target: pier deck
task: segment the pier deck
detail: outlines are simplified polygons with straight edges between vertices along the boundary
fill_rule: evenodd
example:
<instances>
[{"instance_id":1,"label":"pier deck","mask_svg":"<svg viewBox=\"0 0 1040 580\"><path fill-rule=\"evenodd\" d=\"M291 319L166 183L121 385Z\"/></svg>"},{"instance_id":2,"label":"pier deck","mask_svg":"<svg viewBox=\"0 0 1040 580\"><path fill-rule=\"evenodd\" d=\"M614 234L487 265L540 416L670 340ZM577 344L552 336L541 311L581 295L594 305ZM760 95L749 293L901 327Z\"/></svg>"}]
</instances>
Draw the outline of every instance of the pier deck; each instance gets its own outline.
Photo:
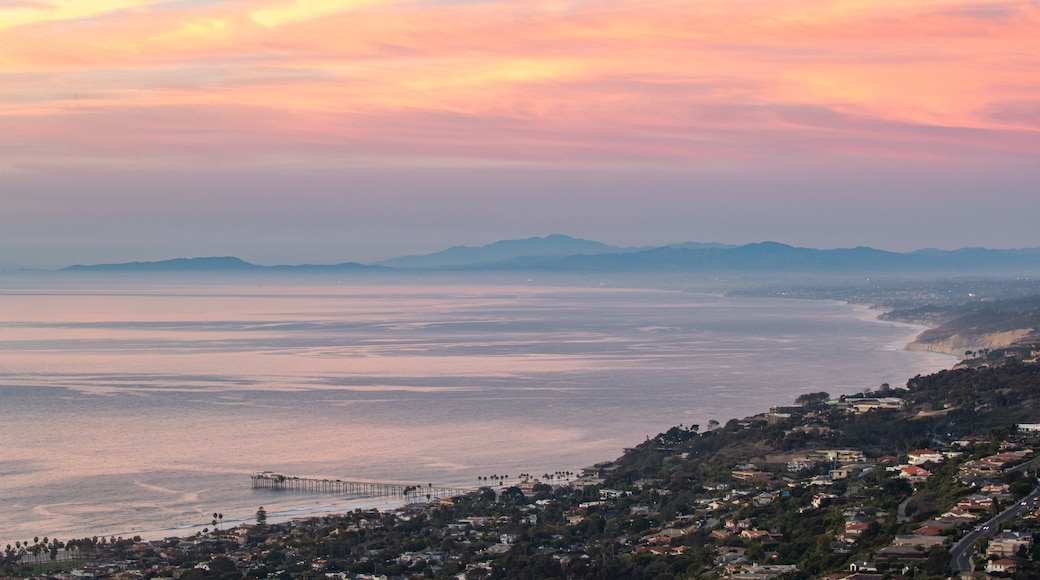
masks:
<instances>
[{"instance_id":1,"label":"pier deck","mask_svg":"<svg viewBox=\"0 0 1040 580\"><path fill-rule=\"evenodd\" d=\"M318 493L353 495L365 497L402 497L411 502L427 501L457 496L476 491L472 489L445 487L430 485L410 485L406 484L352 481L295 477L273 472L262 472L251 475L253 489L265 489L299 491Z\"/></svg>"}]
</instances>

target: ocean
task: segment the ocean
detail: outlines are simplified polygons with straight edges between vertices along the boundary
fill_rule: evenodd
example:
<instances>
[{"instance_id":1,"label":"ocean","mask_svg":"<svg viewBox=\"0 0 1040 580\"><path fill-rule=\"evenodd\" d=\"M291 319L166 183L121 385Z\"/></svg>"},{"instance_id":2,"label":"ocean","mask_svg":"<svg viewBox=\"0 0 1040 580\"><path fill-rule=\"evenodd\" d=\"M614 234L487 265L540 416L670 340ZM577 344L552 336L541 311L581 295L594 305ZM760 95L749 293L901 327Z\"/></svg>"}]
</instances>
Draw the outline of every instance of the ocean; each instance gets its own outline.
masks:
<instances>
[{"instance_id":1,"label":"ocean","mask_svg":"<svg viewBox=\"0 0 1040 580\"><path fill-rule=\"evenodd\" d=\"M675 425L706 424L755 414L807 392L852 393L950 367L953 356L902 350L922 328L878 321L874 310L838 302L747 298L668 290L458 282L297 280L275 282L55 276L0 279L0 546L33 537L144 536L186 535L211 525L212 513L222 513L224 527L247 521L263 505L272 520L386 504L370 499L250 488L250 474L268 470L302 477L475 487L483 476L570 471L619 456L627 448Z\"/></svg>"}]
</instances>

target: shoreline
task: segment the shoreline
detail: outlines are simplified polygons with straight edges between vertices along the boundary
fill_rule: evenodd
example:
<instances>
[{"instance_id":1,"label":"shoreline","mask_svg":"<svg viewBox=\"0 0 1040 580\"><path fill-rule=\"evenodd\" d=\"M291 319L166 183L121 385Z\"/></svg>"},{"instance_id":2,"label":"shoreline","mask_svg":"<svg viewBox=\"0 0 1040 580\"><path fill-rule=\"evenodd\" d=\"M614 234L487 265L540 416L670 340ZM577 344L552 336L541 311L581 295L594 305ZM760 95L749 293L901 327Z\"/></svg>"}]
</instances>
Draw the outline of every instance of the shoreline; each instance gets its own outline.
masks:
<instances>
[{"instance_id":1,"label":"shoreline","mask_svg":"<svg viewBox=\"0 0 1040 580\"><path fill-rule=\"evenodd\" d=\"M357 510L370 510L375 509L381 512L395 510L406 505L403 499L373 498L361 498L345 502L353 505L341 505L342 509L301 508L276 512L267 512L267 524L277 524L320 517L333 516ZM174 537L183 539L215 531L212 523L153 530L144 530L110 534L104 535L123 539L140 537L142 541L154 541ZM224 533L244 525L255 525L255 515L247 517L226 518L218 522L219 530Z\"/></svg>"},{"instance_id":2,"label":"shoreline","mask_svg":"<svg viewBox=\"0 0 1040 580\"><path fill-rule=\"evenodd\" d=\"M916 342L918 338L933 327L913 322L893 320L886 320L881 318L886 312L880 311L877 305L872 305L848 302L842 302L855 309L862 311L860 319L866 321L870 321L885 324L905 327L916 330L911 340L906 342L896 341L887 344L886 347L892 347L892 350L916 350L909 347ZM951 353L935 353L938 354L948 354L951 356L957 356Z\"/></svg>"},{"instance_id":3,"label":"shoreline","mask_svg":"<svg viewBox=\"0 0 1040 580\"><path fill-rule=\"evenodd\" d=\"M308 517L340 513L357 509L392 509L399 506L399 502L365 499L337 501L334 496L318 497L300 497L298 501L282 501L283 505L291 502L295 506L290 509L273 508L261 497L247 511L231 512L221 527L251 522L255 509L263 504L268 510L268 521L273 523ZM175 527L139 527L104 533L105 537L113 536L132 537L139 535L143 538L188 537L212 526L204 510L200 510L200 517L191 519L200 523L193 525L183 525ZM833 301L847 307L852 306L855 318L874 323L881 322L888 326L893 325L902 326L906 324L879 320L869 306L839 301ZM607 457L616 458L623 452L623 446L619 446L610 453L591 458L584 465L603 460ZM749 410L741 409L732 413L732 419L766 409L767 407ZM665 431L672 425L647 423L645 429ZM885 341L880 350L905 350L893 342ZM81 533L66 534L59 531L56 535L76 538L87 537ZM221 509L215 504L209 509L228 513L228 509ZM786 401L774 397L771 404L781 404ZM855 388L865 388L872 385L864 383ZM624 444L635 444L639 439L633 439ZM816 386L807 384L805 388L813 390ZM918 329L910 325L906 332ZM730 416L718 415L723 421ZM832 369L831 374L837 374L837 370ZM171 490L181 489L171 485ZM902 379L910 378L901 374ZM249 496L242 495L248 501ZM103 520L95 519L95 523ZM242 509L240 504L236 509ZM187 518L177 518L182 521Z\"/></svg>"},{"instance_id":4,"label":"shoreline","mask_svg":"<svg viewBox=\"0 0 1040 580\"><path fill-rule=\"evenodd\" d=\"M408 505L402 500L387 500L379 501L358 499L355 505L351 505L347 510L323 509L317 507L299 508L282 512L268 512L267 522L271 524L286 523L291 521L339 515L347 511L376 509L381 512L394 510ZM916 351L909 346L922 334L931 328L925 325L902 321L882 320L875 305L859 304L836 300L832 302L847 305L859 312L856 319L907 328L914 331L912 340L906 342L901 338L885 344L885 350L900 351ZM188 528L176 528L173 534L160 535L161 530L133 534L141 536L143 541L163 539L169 537L185 538L199 534L211 525L199 525ZM948 370L960 362L960 358L951 353L931 351L920 351L951 357L953 360L949 366L944 368ZM235 526L221 530L237 529L240 525L249 525L253 518L234 518ZM616 457L608 461L616 461ZM347 503L355 503L353 500Z\"/></svg>"}]
</instances>

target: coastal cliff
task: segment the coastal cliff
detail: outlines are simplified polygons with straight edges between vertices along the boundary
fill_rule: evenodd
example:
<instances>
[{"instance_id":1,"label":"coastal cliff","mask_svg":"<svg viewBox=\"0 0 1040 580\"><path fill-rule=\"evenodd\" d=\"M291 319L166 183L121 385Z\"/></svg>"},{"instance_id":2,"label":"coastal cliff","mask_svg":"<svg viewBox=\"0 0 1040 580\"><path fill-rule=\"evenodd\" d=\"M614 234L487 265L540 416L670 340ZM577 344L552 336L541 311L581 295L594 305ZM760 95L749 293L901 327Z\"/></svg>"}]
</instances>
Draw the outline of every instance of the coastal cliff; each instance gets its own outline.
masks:
<instances>
[{"instance_id":1,"label":"coastal cliff","mask_svg":"<svg viewBox=\"0 0 1040 580\"><path fill-rule=\"evenodd\" d=\"M1040 295L990 302L973 302L952 306L926 306L902 310L894 310L881 315L879 319L921 324L933 327L921 334L905 348L909 350L927 351L962 356L968 351L997 350L1020 346L1029 346L1034 349L1033 343L1040 341Z\"/></svg>"},{"instance_id":2,"label":"coastal cliff","mask_svg":"<svg viewBox=\"0 0 1040 580\"><path fill-rule=\"evenodd\" d=\"M1017 329L995 332L957 332L951 333L941 328L927 330L905 347L909 350L915 350L942 353L957 356L963 356L966 351L988 350L1007 348L1023 341L1034 331L1030 328Z\"/></svg>"}]
</instances>

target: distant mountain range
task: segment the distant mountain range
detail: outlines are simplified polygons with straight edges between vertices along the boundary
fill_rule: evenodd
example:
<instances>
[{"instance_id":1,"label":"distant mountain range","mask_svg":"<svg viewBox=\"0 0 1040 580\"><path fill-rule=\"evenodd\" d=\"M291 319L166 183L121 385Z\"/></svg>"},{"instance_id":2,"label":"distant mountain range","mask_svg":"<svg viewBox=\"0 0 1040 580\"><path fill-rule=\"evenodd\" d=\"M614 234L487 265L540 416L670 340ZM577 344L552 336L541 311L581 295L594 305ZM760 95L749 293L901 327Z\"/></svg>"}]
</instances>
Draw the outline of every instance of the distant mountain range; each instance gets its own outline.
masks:
<instances>
[{"instance_id":1,"label":"distant mountain range","mask_svg":"<svg viewBox=\"0 0 1040 580\"><path fill-rule=\"evenodd\" d=\"M554 234L544 237L533 237L524 239L499 241L479 247L457 246L433 254L403 256L380 262L379 265L397 268L419 268L423 269L440 268L506 267L539 265L549 260L568 257L634 253L655 249L657 247L620 247L559 234ZM691 243L666 247L683 248L712 248L719 249L736 247L713 243Z\"/></svg>"},{"instance_id":2,"label":"distant mountain range","mask_svg":"<svg viewBox=\"0 0 1040 580\"><path fill-rule=\"evenodd\" d=\"M76 265L64 268L60 271L67 272L147 272L151 273L168 272L179 272L220 273L276 271L321 272L371 270L385 270L379 266L368 266L353 262L330 265L290 265L268 266L253 264L236 257L203 257L201 258L181 258L159 261L88 265Z\"/></svg>"},{"instance_id":3,"label":"distant mountain range","mask_svg":"<svg viewBox=\"0 0 1040 580\"><path fill-rule=\"evenodd\" d=\"M735 246L713 243L687 243L656 247L624 248L562 235L551 235L518 240L505 240L479 247L459 246L431 254L398 257L371 266L350 262L332 265L264 266L249 263L235 257L188 258L151 262L70 266L62 271L125 272L245 272L276 271L311 272L422 270L431 271L531 270L569 272L745 272L782 273L873 273L1005 272L1040 273L1040 248L1005 250L970 248L950 251L930 249L899 253L863 247L825 250L795 247L775 242L766 242Z\"/></svg>"}]
</instances>

